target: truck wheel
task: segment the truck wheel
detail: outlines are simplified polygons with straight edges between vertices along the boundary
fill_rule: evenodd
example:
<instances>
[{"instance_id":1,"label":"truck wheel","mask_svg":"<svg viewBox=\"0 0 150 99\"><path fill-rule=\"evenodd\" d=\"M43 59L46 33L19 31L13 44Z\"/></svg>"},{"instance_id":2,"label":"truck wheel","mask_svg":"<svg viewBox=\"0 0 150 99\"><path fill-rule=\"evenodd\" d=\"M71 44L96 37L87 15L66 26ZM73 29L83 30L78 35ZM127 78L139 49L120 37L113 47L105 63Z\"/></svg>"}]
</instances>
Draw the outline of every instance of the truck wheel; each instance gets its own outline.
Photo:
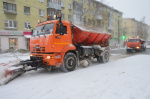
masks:
<instances>
[{"instance_id":1,"label":"truck wheel","mask_svg":"<svg viewBox=\"0 0 150 99\"><path fill-rule=\"evenodd\" d=\"M102 56L98 56L97 58L97 62L100 63L102 63Z\"/></svg>"},{"instance_id":2,"label":"truck wheel","mask_svg":"<svg viewBox=\"0 0 150 99\"><path fill-rule=\"evenodd\" d=\"M67 53L64 57L63 64L61 67L61 69L63 72L67 72L72 71L76 68L77 63L77 59L75 54L71 53Z\"/></svg>"},{"instance_id":3,"label":"truck wheel","mask_svg":"<svg viewBox=\"0 0 150 99\"><path fill-rule=\"evenodd\" d=\"M104 51L102 56L98 56L97 61L100 63L105 63L109 61L109 52L110 51L106 50Z\"/></svg>"},{"instance_id":4,"label":"truck wheel","mask_svg":"<svg viewBox=\"0 0 150 99\"><path fill-rule=\"evenodd\" d=\"M127 49L126 50L127 54L131 53L131 50Z\"/></svg>"},{"instance_id":5,"label":"truck wheel","mask_svg":"<svg viewBox=\"0 0 150 99\"><path fill-rule=\"evenodd\" d=\"M144 47L144 52L146 49L146 47Z\"/></svg>"}]
</instances>

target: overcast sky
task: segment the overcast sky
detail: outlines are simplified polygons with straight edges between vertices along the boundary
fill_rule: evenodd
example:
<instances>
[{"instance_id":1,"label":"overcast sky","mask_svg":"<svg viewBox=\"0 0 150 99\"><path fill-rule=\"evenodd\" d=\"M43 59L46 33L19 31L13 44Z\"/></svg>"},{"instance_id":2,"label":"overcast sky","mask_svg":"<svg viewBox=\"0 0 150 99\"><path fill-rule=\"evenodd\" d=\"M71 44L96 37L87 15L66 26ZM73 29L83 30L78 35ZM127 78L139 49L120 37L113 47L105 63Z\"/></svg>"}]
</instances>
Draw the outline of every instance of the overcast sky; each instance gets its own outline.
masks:
<instances>
[{"instance_id":1,"label":"overcast sky","mask_svg":"<svg viewBox=\"0 0 150 99\"><path fill-rule=\"evenodd\" d=\"M144 17L146 17L145 19L145 23L149 25L150 27L150 0L104 0L104 3L122 12L123 12L123 18L134 18L139 21L141 21L142 17L146 16Z\"/></svg>"}]
</instances>

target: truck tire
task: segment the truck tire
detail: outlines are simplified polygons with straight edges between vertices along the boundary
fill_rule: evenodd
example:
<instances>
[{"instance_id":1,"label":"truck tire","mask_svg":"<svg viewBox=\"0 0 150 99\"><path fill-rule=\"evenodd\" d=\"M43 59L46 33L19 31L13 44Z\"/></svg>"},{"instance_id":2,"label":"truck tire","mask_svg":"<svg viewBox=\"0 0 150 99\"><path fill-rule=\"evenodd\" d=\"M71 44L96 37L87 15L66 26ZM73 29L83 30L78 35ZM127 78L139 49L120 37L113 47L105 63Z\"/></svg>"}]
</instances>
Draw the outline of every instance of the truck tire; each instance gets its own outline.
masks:
<instances>
[{"instance_id":1,"label":"truck tire","mask_svg":"<svg viewBox=\"0 0 150 99\"><path fill-rule=\"evenodd\" d=\"M107 50L105 50L102 55L103 56L98 56L97 59L98 62L101 63L105 63L109 61L109 51Z\"/></svg>"},{"instance_id":2,"label":"truck tire","mask_svg":"<svg viewBox=\"0 0 150 99\"><path fill-rule=\"evenodd\" d=\"M75 54L73 53L69 53L71 52L67 53L64 57L63 62L63 66L62 64L61 69L63 72L67 72L72 71L76 68L77 64L77 59Z\"/></svg>"},{"instance_id":3,"label":"truck tire","mask_svg":"<svg viewBox=\"0 0 150 99\"><path fill-rule=\"evenodd\" d=\"M132 52L131 51L130 49L126 49L126 53L128 54Z\"/></svg>"},{"instance_id":4,"label":"truck tire","mask_svg":"<svg viewBox=\"0 0 150 99\"><path fill-rule=\"evenodd\" d=\"M102 63L102 56L98 56L97 58L97 62L100 63Z\"/></svg>"},{"instance_id":5,"label":"truck tire","mask_svg":"<svg viewBox=\"0 0 150 99\"><path fill-rule=\"evenodd\" d=\"M146 51L146 45L144 48L144 51Z\"/></svg>"}]
</instances>

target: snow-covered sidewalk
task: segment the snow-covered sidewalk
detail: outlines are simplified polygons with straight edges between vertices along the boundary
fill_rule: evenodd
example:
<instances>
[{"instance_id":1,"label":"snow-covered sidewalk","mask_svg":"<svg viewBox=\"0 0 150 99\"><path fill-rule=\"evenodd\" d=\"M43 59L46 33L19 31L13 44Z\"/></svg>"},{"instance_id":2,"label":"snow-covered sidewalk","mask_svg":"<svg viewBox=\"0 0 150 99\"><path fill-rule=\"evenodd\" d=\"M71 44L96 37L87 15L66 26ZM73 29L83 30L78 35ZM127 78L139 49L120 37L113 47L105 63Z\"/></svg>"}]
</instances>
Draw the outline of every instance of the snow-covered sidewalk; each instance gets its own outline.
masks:
<instances>
[{"instance_id":1,"label":"snow-covered sidewalk","mask_svg":"<svg viewBox=\"0 0 150 99\"><path fill-rule=\"evenodd\" d=\"M111 61L105 64L97 64L99 63L92 64L87 68L79 68L76 70L72 72L67 73L59 72L46 72L46 70L42 69L41 70L28 72L15 79L6 85L2 86L0 86L0 98L3 99L11 99L9 98L18 99L150 99L150 64L149 59L150 61L150 55L136 55L134 56L114 61Z\"/></svg>"}]
</instances>

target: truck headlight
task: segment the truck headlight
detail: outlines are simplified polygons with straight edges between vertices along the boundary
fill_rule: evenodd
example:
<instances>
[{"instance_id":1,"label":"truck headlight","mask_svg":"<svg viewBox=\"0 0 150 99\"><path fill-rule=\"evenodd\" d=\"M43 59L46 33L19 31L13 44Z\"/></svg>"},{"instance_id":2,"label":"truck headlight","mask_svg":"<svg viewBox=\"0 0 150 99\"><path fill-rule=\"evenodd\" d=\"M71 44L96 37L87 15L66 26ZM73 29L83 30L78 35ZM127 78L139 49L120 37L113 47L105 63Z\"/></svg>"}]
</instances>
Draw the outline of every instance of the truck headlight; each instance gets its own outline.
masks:
<instances>
[{"instance_id":1,"label":"truck headlight","mask_svg":"<svg viewBox=\"0 0 150 99\"><path fill-rule=\"evenodd\" d=\"M47 59L50 59L50 56L47 56Z\"/></svg>"},{"instance_id":2,"label":"truck headlight","mask_svg":"<svg viewBox=\"0 0 150 99\"><path fill-rule=\"evenodd\" d=\"M30 56L33 56L31 53Z\"/></svg>"},{"instance_id":3,"label":"truck headlight","mask_svg":"<svg viewBox=\"0 0 150 99\"><path fill-rule=\"evenodd\" d=\"M138 49L141 47L136 47Z\"/></svg>"},{"instance_id":4,"label":"truck headlight","mask_svg":"<svg viewBox=\"0 0 150 99\"><path fill-rule=\"evenodd\" d=\"M53 56L47 56L47 59L53 59Z\"/></svg>"}]
</instances>

